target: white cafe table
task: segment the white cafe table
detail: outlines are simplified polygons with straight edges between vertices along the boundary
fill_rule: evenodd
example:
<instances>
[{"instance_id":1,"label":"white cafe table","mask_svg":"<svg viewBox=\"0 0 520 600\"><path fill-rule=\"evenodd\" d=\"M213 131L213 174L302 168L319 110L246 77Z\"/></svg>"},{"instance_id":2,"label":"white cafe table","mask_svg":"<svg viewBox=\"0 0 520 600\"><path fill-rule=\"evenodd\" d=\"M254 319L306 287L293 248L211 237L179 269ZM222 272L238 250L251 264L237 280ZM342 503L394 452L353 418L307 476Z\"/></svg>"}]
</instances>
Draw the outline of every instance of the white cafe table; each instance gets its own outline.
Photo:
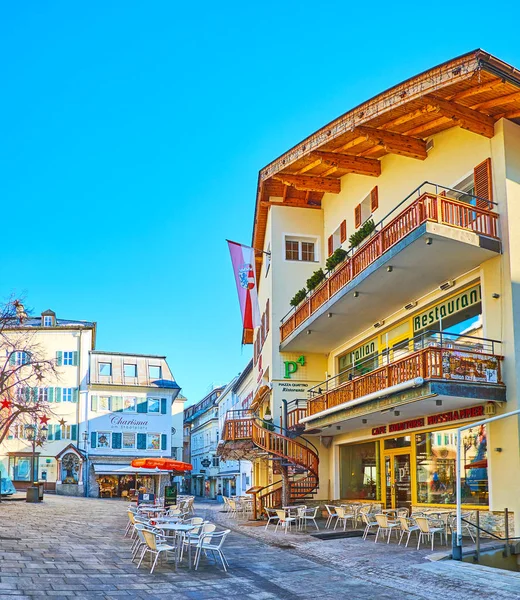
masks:
<instances>
[{"instance_id":1,"label":"white cafe table","mask_svg":"<svg viewBox=\"0 0 520 600\"><path fill-rule=\"evenodd\" d=\"M180 559L180 555L186 534L200 526L180 523L169 522L167 523L157 523L156 528L162 531L167 536L168 531L174 532L177 542L175 556L175 568L176 570ZM188 546L188 557L189 567L191 570L191 543Z\"/></svg>"}]
</instances>

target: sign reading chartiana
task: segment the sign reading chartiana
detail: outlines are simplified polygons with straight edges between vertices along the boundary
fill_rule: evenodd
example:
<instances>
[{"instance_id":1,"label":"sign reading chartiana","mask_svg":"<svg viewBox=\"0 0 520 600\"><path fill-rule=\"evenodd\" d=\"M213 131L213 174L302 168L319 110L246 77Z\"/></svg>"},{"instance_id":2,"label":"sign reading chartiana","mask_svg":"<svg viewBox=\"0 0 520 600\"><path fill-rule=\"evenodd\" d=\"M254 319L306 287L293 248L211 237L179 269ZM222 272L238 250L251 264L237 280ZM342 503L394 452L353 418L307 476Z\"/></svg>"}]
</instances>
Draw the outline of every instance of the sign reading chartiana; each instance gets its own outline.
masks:
<instances>
[{"instance_id":1,"label":"sign reading chartiana","mask_svg":"<svg viewBox=\"0 0 520 600\"><path fill-rule=\"evenodd\" d=\"M418 315L413 318L413 326L415 332L426 328L464 309L479 303L481 300L481 289L479 284L478 284L442 302Z\"/></svg>"}]
</instances>

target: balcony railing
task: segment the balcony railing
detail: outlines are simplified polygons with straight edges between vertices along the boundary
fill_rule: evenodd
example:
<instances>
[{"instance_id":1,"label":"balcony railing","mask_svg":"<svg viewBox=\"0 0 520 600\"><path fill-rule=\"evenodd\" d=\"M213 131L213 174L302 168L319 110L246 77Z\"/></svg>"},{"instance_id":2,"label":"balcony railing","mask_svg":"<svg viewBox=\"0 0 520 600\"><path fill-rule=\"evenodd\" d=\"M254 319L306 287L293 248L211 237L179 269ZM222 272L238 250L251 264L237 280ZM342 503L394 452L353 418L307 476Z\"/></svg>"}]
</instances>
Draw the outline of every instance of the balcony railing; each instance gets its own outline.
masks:
<instances>
[{"instance_id":1,"label":"balcony railing","mask_svg":"<svg viewBox=\"0 0 520 600\"><path fill-rule=\"evenodd\" d=\"M251 411L247 410L236 410L227 412L222 435L222 441L232 441L247 440L252 438L253 418Z\"/></svg>"},{"instance_id":2,"label":"balcony railing","mask_svg":"<svg viewBox=\"0 0 520 600\"><path fill-rule=\"evenodd\" d=\"M457 381L472 383L502 384L501 375L501 356L494 354L497 341L445 333L436 333L428 336L424 335L408 342L408 353L402 357L404 350L402 346L398 352L395 347L389 352L400 355L400 359L389 360L391 355L383 353L371 359L371 366L376 365L370 372L357 376L353 375L355 369L369 369L369 360L364 362L329 379L309 390L308 416L312 415L373 393L383 391L395 385L410 381L416 378ZM387 361L385 365L377 366L376 364Z\"/></svg>"},{"instance_id":3,"label":"balcony railing","mask_svg":"<svg viewBox=\"0 0 520 600\"><path fill-rule=\"evenodd\" d=\"M472 232L498 240L498 215L492 211L493 203L482 198L465 194L474 204L461 201L443 194L461 195L465 192L425 182L407 197L381 221L377 224L373 234L358 248L350 251L346 258L335 270L328 272L325 281L284 317L280 328L281 342L285 339L324 304L358 275L396 244L425 222L436 222ZM425 186L433 186L435 192L423 192ZM440 189L445 190L439 194Z\"/></svg>"}]
</instances>

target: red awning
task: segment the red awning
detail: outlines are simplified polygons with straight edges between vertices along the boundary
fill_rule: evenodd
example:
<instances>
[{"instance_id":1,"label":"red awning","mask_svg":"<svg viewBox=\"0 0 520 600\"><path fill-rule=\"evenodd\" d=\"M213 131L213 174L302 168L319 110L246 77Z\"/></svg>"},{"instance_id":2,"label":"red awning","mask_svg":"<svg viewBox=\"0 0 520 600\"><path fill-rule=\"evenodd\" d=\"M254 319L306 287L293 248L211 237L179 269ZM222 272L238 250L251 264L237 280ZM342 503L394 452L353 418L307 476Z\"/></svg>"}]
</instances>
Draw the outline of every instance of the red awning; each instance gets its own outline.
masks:
<instances>
[{"instance_id":1,"label":"red awning","mask_svg":"<svg viewBox=\"0 0 520 600\"><path fill-rule=\"evenodd\" d=\"M487 459L482 459L480 460L479 460L464 466L465 469L469 469L486 468L488 467L488 463Z\"/></svg>"},{"instance_id":2,"label":"red awning","mask_svg":"<svg viewBox=\"0 0 520 600\"><path fill-rule=\"evenodd\" d=\"M189 471L193 468L191 464L167 458L144 458L142 459L134 459L131 463L131 467L137 467L151 469L157 468L158 469L168 471L176 471L180 472Z\"/></svg>"}]
</instances>

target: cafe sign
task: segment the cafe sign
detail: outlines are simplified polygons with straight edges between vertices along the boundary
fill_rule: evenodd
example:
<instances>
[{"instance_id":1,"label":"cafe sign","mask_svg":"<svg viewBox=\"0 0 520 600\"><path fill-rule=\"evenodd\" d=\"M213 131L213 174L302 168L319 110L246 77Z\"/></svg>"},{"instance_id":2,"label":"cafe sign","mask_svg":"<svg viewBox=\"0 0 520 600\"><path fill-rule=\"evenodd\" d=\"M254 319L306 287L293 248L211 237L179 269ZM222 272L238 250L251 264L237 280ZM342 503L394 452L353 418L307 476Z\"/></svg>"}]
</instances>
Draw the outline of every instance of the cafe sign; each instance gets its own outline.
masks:
<instances>
[{"instance_id":1,"label":"cafe sign","mask_svg":"<svg viewBox=\"0 0 520 600\"><path fill-rule=\"evenodd\" d=\"M118 415L112 415L110 418L110 426L112 431L128 431L137 432L135 431L143 432L147 431L149 423L148 419L137 417L126 417Z\"/></svg>"},{"instance_id":2,"label":"cafe sign","mask_svg":"<svg viewBox=\"0 0 520 600\"><path fill-rule=\"evenodd\" d=\"M450 411L425 417L421 417L401 422L381 426L373 428L371 432L373 436L389 434L390 433L398 433L412 429L415 429L427 426L435 426L456 421L464 420L481 417L485 415L485 407L482 405L463 409Z\"/></svg>"},{"instance_id":3,"label":"cafe sign","mask_svg":"<svg viewBox=\"0 0 520 600\"><path fill-rule=\"evenodd\" d=\"M413 328L415 332L428 328L448 317L460 311L475 305L481 301L481 290L480 283L456 295L451 297L431 308L419 314L413 318Z\"/></svg>"}]
</instances>

